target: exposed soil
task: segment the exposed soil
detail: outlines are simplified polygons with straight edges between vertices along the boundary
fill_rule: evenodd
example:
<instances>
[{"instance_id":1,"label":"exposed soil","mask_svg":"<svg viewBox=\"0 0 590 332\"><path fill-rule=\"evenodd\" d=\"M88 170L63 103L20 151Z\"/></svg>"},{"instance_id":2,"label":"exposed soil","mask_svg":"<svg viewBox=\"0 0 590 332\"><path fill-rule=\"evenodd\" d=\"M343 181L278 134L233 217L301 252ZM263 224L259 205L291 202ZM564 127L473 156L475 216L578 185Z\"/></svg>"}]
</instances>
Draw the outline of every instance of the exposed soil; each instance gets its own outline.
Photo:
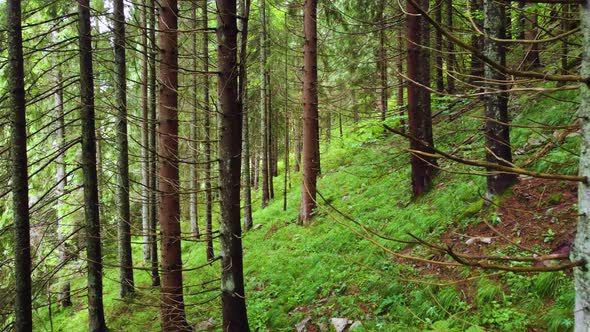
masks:
<instances>
[{"instance_id":1,"label":"exposed soil","mask_svg":"<svg viewBox=\"0 0 590 332\"><path fill-rule=\"evenodd\" d=\"M473 255L490 254L506 248L513 249L516 254L523 252L525 247L540 253L552 253L567 254L573 242L577 220L577 187L575 183L568 182L533 178L524 178L512 188L513 195L503 200L495 209L495 214L485 213L480 213L480 218L482 222L470 225L463 231L451 230L443 236L443 241L448 245L452 245L455 251Z\"/></svg>"}]
</instances>

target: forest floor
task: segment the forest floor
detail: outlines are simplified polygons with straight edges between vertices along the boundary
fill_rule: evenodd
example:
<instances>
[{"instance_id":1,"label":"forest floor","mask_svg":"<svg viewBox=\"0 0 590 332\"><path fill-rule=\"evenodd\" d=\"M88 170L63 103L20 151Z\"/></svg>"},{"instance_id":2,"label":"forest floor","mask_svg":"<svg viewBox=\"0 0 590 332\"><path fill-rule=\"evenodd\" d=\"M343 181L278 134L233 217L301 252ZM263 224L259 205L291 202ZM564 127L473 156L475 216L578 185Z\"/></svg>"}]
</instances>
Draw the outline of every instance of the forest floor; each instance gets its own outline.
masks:
<instances>
[{"instance_id":1,"label":"forest floor","mask_svg":"<svg viewBox=\"0 0 590 332\"><path fill-rule=\"evenodd\" d=\"M571 277L568 272L523 274L475 269L461 266L443 267L402 257L398 254L446 262L453 260L423 246L396 241L412 241L411 234L432 243L453 245L454 251L471 254L533 255L522 248L543 254L566 253L572 240L576 218L576 184L522 177L509 193L490 202L484 200L485 178L475 169L440 159L441 168L431 192L415 201L410 197L408 156L403 150L406 142L385 132L380 121L367 120L345 128L341 138L337 128L333 129L331 142L322 145L322 175L319 181L318 208L314 222L304 228L296 224L300 191L300 174L293 172L287 187L287 210L283 211L283 164L279 164L279 177L275 178L275 198L267 208L260 210L260 195L254 194L254 229L244 235L245 275L249 321L252 331L322 331L330 329L334 318L343 318L363 331L569 331L572 326L574 292ZM573 132L529 127L533 123L548 125L570 125L575 121L576 93L561 92L546 96L538 95L511 100L514 123L529 126L515 127L512 132L517 164L528 163L531 170L571 174L576 173L579 138ZM107 320L114 331L159 331L158 290L150 287L149 272L140 270L136 272L137 295L129 300L118 300L117 269L107 266L105 273L105 301ZM481 132L481 107L470 102L459 103L440 98L435 101L438 116L435 131L438 148L472 159L481 159L484 153ZM184 272L187 317L197 330L219 330L218 262L210 266ZM70 309L53 308L50 321L47 308L38 309L36 319L40 331L70 331L82 331L86 325L84 275L78 275L71 288L83 290L74 297L75 307ZM184 242L183 261L188 269L205 263L205 248L203 242ZM105 262L116 263L114 237L105 241ZM141 246L133 248L137 264L141 266ZM388 124L394 126L399 119L392 119Z\"/></svg>"}]
</instances>

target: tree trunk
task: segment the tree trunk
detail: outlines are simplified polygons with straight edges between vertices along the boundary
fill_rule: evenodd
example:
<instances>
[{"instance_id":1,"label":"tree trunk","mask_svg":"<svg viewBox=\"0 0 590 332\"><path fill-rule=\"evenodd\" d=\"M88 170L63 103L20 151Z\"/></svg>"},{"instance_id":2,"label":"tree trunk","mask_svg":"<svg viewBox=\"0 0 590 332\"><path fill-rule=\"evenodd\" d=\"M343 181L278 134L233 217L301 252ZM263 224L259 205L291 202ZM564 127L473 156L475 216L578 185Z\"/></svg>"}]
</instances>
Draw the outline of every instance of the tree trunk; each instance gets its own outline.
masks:
<instances>
[{"instance_id":1,"label":"tree trunk","mask_svg":"<svg viewBox=\"0 0 590 332\"><path fill-rule=\"evenodd\" d=\"M64 202L65 188L67 184L65 154L65 128L63 88L62 82L63 78L61 67L58 65L56 69L56 90L54 95L55 107L57 111L56 118L56 127L55 132L56 138L54 142L54 148L60 152L56 160L56 184L57 207L56 211L57 221L58 259L58 264L63 270L67 262L67 249L66 244L67 232L64 226L64 219L66 214L62 212L65 206ZM65 280L60 280L60 288L57 300L62 307L68 307L72 305L70 291L71 287L69 277L64 277ZM55 38L53 42L58 42Z\"/></svg>"},{"instance_id":2,"label":"tree trunk","mask_svg":"<svg viewBox=\"0 0 590 332\"><path fill-rule=\"evenodd\" d=\"M525 39L525 28L526 24L525 7L525 2L524 0L522 1L518 1L518 13L517 18L518 16L517 35L517 39Z\"/></svg>"},{"instance_id":3,"label":"tree trunk","mask_svg":"<svg viewBox=\"0 0 590 332\"><path fill-rule=\"evenodd\" d=\"M160 4L160 11L159 26L160 72L159 135L159 153L160 159L159 180L160 204L159 215L161 239L162 291L161 290L162 304L161 308L162 322L162 330L167 331L190 330L185 318L183 292L180 217L178 142L178 40L177 26L178 10L176 0L162 0Z\"/></svg>"},{"instance_id":4,"label":"tree trunk","mask_svg":"<svg viewBox=\"0 0 590 332\"><path fill-rule=\"evenodd\" d=\"M387 66L388 60L387 60L386 37L386 20L385 16L386 4L386 0L379 0L379 57L378 61L380 85L379 107L381 115L381 120L383 121L386 119L388 106L387 104L388 100L388 87Z\"/></svg>"},{"instance_id":5,"label":"tree trunk","mask_svg":"<svg viewBox=\"0 0 590 332\"><path fill-rule=\"evenodd\" d=\"M455 81L452 75L454 75L456 60L454 47L454 43L447 41L447 92L452 94L455 90ZM447 9L446 12L446 21L447 29L451 32L453 32L453 0L446 0Z\"/></svg>"},{"instance_id":6,"label":"tree trunk","mask_svg":"<svg viewBox=\"0 0 590 332\"><path fill-rule=\"evenodd\" d=\"M313 212L316 207L316 193L317 177L319 173L319 139L318 135L319 129L317 83L317 0L305 0L304 7L304 33L305 37L304 50L304 57L303 100L304 105L303 124L303 169L302 198L299 219L300 223L305 224L311 221Z\"/></svg>"},{"instance_id":7,"label":"tree trunk","mask_svg":"<svg viewBox=\"0 0 590 332\"><path fill-rule=\"evenodd\" d=\"M104 315L103 300L102 271L102 257L98 192L98 185L96 163L96 144L93 73L91 28L90 23L90 7L89 0L78 0L79 29L80 65L80 82L81 110L82 140L81 144L82 152L82 159L85 219L86 223L86 242L88 278L88 286L89 331L94 332L107 331Z\"/></svg>"},{"instance_id":8,"label":"tree trunk","mask_svg":"<svg viewBox=\"0 0 590 332\"><path fill-rule=\"evenodd\" d=\"M248 28L251 0L240 0L240 13L241 37L240 41L239 84L239 98L243 121L243 152L242 157L244 168L244 187L243 191L244 211L243 221L244 225L244 231L248 231L253 225L252 216L251 187L250 152L249 121L247 97L247 48Z\"/></svg>"},{"instance_id":9,"label":"tree trunk","mask_svg":"<svg viewBox=\"0 0 590 332\"><path fill-rule=\"evenodd\" d=\"M429 34L428 24L424 18L417 16L418 10L408 2L406 19L408 40L407 69L407 75L409 79L407 83L408 107L408 122L410 135L427 144L425 145L416 140L410 140L410 149L433 153L433 142L431 112L430 92L413 82L430 87L430 57L428 48ZM417 197L428 191L436 171L436 160L425 156L412 154L411 159L413 196ZM428 10L428 0L421 0L419 4L423 10Z\"/></svg>"},{"instance_id":10,"label":"tree trunk","mask_svg":"<svg viewBox=\"0 0 590 332\"><path fill-rule=\"evenodd\" d=\"M259 11L261 16L260 20L261 24L260 41L260 81L260 110L261 118L260 122L261 138L262 142L261 147L262 175L262 208L267 207L270 198L269 183L269 151L268 118L267 91L266 64L267 45L266 38L266 19L265 15L266 9L265 0L259 0Z\"/></svg>"},{"instance_id":11,"label":"tree trunk","mask_svg":"<svg viewBox=\"0 0 590 332\"><path fill-rule=\"evenodd\" d=\"M469 81L479 81L483 75L484 67L483 63L480 59L473 55L471 55L471 65L470 75L472 76ZM482 0L469 0L469 9L471 17L477 17L478 12L482 11ZM472 33L471 36L471 40L470 42L472 46L478 49L483 49L483 38L480 34ZM474 20L478 27L482 28L483 24L482 19L475 18Z\"/></svg>"},{"instance_id":12,"label":"tree trunk","mask_svg":"<svg viewBox=\"0 0 590 332\"><path fill-rule=\"evenodd\" d=\"M404 107L405 109L404 96L404 86L405 82L403 76L401 75L403 72L403 64L405 60L403 56L404 52L404 39L403 34L402 27L399 27L398 32L397 38L398 42L398 51L399 53L397 65L398 77L397 105L399 110L400 120L400 130L405 133L405 126L406 128L405 119L405 114Z\"/></svg>"},{"instance_id":13,"label":"tree trunk","mask_svg":"<svg viewBox=\"0 0 590 332\"><path fill-rule=\"evenodd\" d=\"M156 77L157 49L155 33L157 28L156 23L156 4L155 0L150 0L150 29L149 34L150 44L150 80L149 84L150 98L150 145L150 212L150 228L149 232L150 236L149 244L150 248L151 272L152 286L159 286L160 282L158 258L157 234L158 216L157 210L158 204L158 188L157 167L158 159L156 133L157 135L157 106Z\"/></svg>"},{"instance_id":14,"label":"tree trunk","mask_svg":"<svg viewBox=\"0 0 590 332\"><path fill-rule=\"evenodd\" d=\"M569 51L568 48L569 38L566 36L561 38L561 75L568 75L568 55ZM570 6L566 4L562 4L561 18L561 27L562 33L569 31L571 27L570 18Z\"/></svg>"},{"instance_id":15,"label":"tree trunk","mask_svg":"<svg viewBox=\"0 0 590 332\"><path fill-rule=\"evenodd\" d=\"M435 50L436 54L435 58L436 74L436 87L437 91L444 91L444 83L443 60L443 43L442 32L436 28L435 33ZM435 4L435 19L438 24L442 24L442 12L443 0L437 0Z\"/></svg>"},{"instance_id":16,"label":"tree trunk","mask_svg":"<svg viewBox=\"0 0 590 332\"><path fill-rule=\"evenodd\" d=\"M150 185L150 161L149 124L148 68L149 54L148 44L147 5L147 1L143 0L141 14L142 26L144 30L142 32L142 67L141 71L142 93L142 121L141 126L142 162L141 164L142 178L141 182L142 186L141 190L142 204L142 227L143 251L144 263L150 262L150 247L149 243L150 223L150 203L151 199Z\"/></svg>"},{"instance_id":17,"label":"tree trunk","mask_svg":"<svg viewBox=\"0 0 590 332\"><path fill-rule=\"evenodd\" d=\"M131 241L131 224L129 196L129 168L127 126L127 100L126 77L125 23L124 6L123 0L114 0L114 42L115 64L116 107L118 112L117 125L117 150L118 156L117 160L118 176L118 206L119 210L118 229L118 246L119 278L120 296L124 297L134 292L134 284Z\"/></svg>"},{"instance_id":18,"label":"tree trunk","mask_svg":"<svg viewBox=\"0 0 590 332\"><path fill-rule=\"evenodd\" d=\"M204 122L205 136L205 182L206 204L206 254L209 261L213 260L214 256L212 226L212 207L213 201L211 163L213 162L212 157L211 128L211 115L209 97L209 76L205 74L203 78L203 92L205 120ZM202 47L204 67L203 70L206 73L209 71L209 36L207 32L205 32L204 39ZM201 4L202 8L201 8L203 24L203 31L207 31L208 27L208 11L207 0L202 0Z\"/></svg>"},{"instance_id":19,"label":"tree trunk","mask_svg":"<svg viewBox=\"0 0 590 332\"><path fill-rule=\"evenodd\" d=\"M541 67L539 43L533 43L527 46L524 62L527 68L537 68ZM528 24L530 29L526 29L525 35L525 39L530 40L536 40L538 33L538 18L537 9L533 7L530 7L530 18Z\"/></svg>"},{"instance_id":20,"label":"tree trunk","mask_svg":"<svg viewBox=\"0 0 590 332\"><path fill-rule=\"evenodd\" d=\"M190 130L190 144L189 144L191 153L190 176L190 180L189 216L191 231L191 235L193 239L198 239L200 236L198 224L198 193L199 189L198 166L198 119L197 117L198 93L197 70L198 72L197 49L197 35L196 30L198 29L197 20L197 3L193 2L191 10L191 17L192 29L196 31L192 35L192 68L194 72L192 75L192 83L193 87L192 92L192 104Z\"/></svg>"},{"instance_id":21,"label":"tree trunk","mask_svg":"<svg viewBox=\"0 0 590 332\"><path fill-rule=\"evenodd\" d=\"M243 272L242 236L240 218L240 202L242 115L238 101L237 70L237 39L236 0L217 1L218 15L217 19L218 61L219 78L218 83L218 97L220 106L221 122L219 166L220 186L220 208L221 218L220 222L221 264L221 294L223 318L222 327L224 331L249 331L246 309Z\"/></svg>"},{"instance_id":22,"label":"tree trunk","mask_svg":"<svg viewBox=\"0 0 590 332\"><path fill-rule=\"evenodd\" d=\"M493 92L484 96L486 121L485 125L486 147L486 161L510 167L512 160L509 133L508 96L505 92L505 85L500 83L507 78L504 74L485 64L486 92ZM486 35L501 39L505 38L504 17L504 5L498 3L493 0L484 0L484 31ZM496 195L502 193L517 180L516 174L501 173L488 168L487 185L488 195ZM502 65L506 63L504 46L500 43L486 37L484 51L487 57Z\"/></svg>"},{"instance_id":23,"label":"tree trunk","mask_svg":"<svg viewBox=\"0 0 590 332\"><path fill-rule=\"evenodd\" d=\"M289 104L288 65L288 52L285 52L285 73L285 91L284 89L285 96L285 108L284 112L285 122L285 130L284 153L284 173L283 196L283 211L287 211L287 197L289 173L290 172L289 159L290 148L289 143L290 124L289 117L289 110L288 108ZM289 34L285 34L285 45L288 46L289 44ZM288 25L287 18L287 14L285 11L284 18L284 24L286 28Z\"/></svg>"},{"instance_id":24,"label":"tree trunk","mask_svg":"<svg viewBox=\"0 0 590 332\"><path fill-rule=\"evenodd\" d=\"M590 186L587 182L585 183L580 182L578 186L578 206L579 216L576 235L571 256L571 260L585 260L584 267L574 269L574 282L576 295L574 312L575 332L587 332L590 328L590 269L588 269L588 262L590 262L590 243L588 239L590 232ZM583 176L590 177L590 88L587 83L581 83L580 90L580 101L579 116L582 121L581 126L582 143L581 144L581 152L579 164L579 175ZM583 34L582 41L582 53L581 77L588 77L590 74L590 9L587 4L580 6L580 14L581 30Z\"/></svg>"},{"instance_id":25,"label":"tree trunk","mask_svg":"<svg viewBox=\"0 0 590 332\"><path fill-rule=\"evenodd\" d=\"M26 107L24 79L24 65L22 45L21 2L16 0L8 0L6 12L7 18L9 65L9 92L11 112L11 150L12 168L11 187L13 199L12 205L15 235L14 249L15 253L14 270L16 282L15 287L15 320L14 327L15 331L32 331L31 253L30 242L30 229L28 183L27 136Z\"/></svg>"}]
</instances>

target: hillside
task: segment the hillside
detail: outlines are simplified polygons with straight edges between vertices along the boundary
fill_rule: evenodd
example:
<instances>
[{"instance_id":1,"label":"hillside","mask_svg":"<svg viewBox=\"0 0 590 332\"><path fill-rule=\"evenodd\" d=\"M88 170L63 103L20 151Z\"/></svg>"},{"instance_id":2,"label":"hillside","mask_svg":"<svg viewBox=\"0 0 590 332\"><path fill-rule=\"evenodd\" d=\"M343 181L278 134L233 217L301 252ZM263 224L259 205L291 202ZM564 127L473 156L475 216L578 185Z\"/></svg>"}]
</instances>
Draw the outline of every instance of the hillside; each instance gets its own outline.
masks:
<instances>
[{"instance_id":1,"label":"hillside","mask_svg":"<svg viewBox=\"0 0 590 332\"><path fill-rule=\"evenodd\" d=\"M329 329L331 318L344 318L360 323L359 331L566 331L571 329L574 293L570 274L561 272L526 274L460 267L443 267L400 257L402 255L451 262L421 245L402 243L411 240L410 234L425 240L454 246L458 251L471 254L526 255L522 247L541 253L567 252L576 220L576 184L522 177L510 193L490 203L483 198L485 178L475 174L480 170L439 159L441 170L430 193L413 202L409 188L409 169L404 140L386 132L378 121L367 120L347 127L343 138L334 130L331 144L322 146L322 174L319 184L319 208L313 223L305 228L296 224L300 191L300 174L294 172L289 182L288 207L284 212L282 199L283 169L275 180L275 198L267 209L261 210L258 195L254 199L254 229L244 235L246 293L251 329L261 331L317 331ZM512 100L515 127L511 135L517 151L517 164L529 162L533 170L570 174L576 171L578 138L575 130L563 131L531 128L542 125L569 125L575 117L575 93L561 92L548 95L523 96ZM117 270L107 263L117 260L113 234L106 234L105 314L113 331L159 331L158 291L150 287L149 271L136 272L137 293L131 300L119 301L117 291ZM184 241L183 245L186 315L197 330L218 330L220 322L218 291L218 262L201 267L205 262L205 243ZM480 158L483 152L481 136L478 130L481 108L474 102L453 102L439 98L435 134L439 148L466 158ZM38 331L76 331L86 324L84 277L80 273L71 288L75 291L73 309L41 308L35 312ZM134 247L134 257L141 257L141 249L138 245ZM527 161L541 154L542 161ZM388 124L396 126L396 118Z\"/></svg>"}]
</instances>

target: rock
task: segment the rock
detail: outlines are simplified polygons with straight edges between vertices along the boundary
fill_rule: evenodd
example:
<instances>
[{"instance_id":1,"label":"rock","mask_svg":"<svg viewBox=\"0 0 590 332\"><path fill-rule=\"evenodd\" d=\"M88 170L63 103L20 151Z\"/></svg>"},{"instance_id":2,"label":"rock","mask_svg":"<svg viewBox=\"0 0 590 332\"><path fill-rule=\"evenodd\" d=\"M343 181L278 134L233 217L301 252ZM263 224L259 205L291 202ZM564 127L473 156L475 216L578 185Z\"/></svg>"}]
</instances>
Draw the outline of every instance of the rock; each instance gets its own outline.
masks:
<instances>
[{"instance_id":1,"label":"rock","mask_svg":"<svg viewBox=\"0 0 590 332\"><path fill-rule=\"evenodd\" d=\"M491 244L492 240L492 238L490 237L471 237L466 242L465 241L466 245L471 245L477 243L477 242L485 244Z\"/></svg>"},{"instance_id":2,"label":"rock","mask_svg":"<svg viewBox=\"0 0 590 332\"><path fill-rule=\"evenodd\" d=\"M335 328L336 332L344 332L349 325L353 321L350 321L346 318L331 318L330 321L334 328Z\"/></svg>"},{"instance_id":3,"label":"rock","mask_svg":"<svg viewBox=\"0 0 590 332\"><path fill-rule=\"evenodd\" d=\"M307 326L311 321L311 317L307 316L301 321L297 324L296 325L296 331L299 332L308 332L308 330Z\"/></svg>"},{"instance_id":4,"label":"rock","mask_svg":"<svg viewBox=\"0 0 590 332\"><path fill-rule=\"evenodd\" d=\"M215 323L212 317L209 320L198 323L194 326L196 332L197 331L214 331L215 327Z\"/></svg>"},{"instance_id":5,"label":"rock","mask_svg":"<svg viewBox=\"0 0 590 332\"><path fill-rule=\"evenodd\" d=\"M356 331L354 330L358 329L360 330L362 327L362 323L359 321L355 321L351 326L350 324L349 331Z\"/></svg>"}]
</instances>

